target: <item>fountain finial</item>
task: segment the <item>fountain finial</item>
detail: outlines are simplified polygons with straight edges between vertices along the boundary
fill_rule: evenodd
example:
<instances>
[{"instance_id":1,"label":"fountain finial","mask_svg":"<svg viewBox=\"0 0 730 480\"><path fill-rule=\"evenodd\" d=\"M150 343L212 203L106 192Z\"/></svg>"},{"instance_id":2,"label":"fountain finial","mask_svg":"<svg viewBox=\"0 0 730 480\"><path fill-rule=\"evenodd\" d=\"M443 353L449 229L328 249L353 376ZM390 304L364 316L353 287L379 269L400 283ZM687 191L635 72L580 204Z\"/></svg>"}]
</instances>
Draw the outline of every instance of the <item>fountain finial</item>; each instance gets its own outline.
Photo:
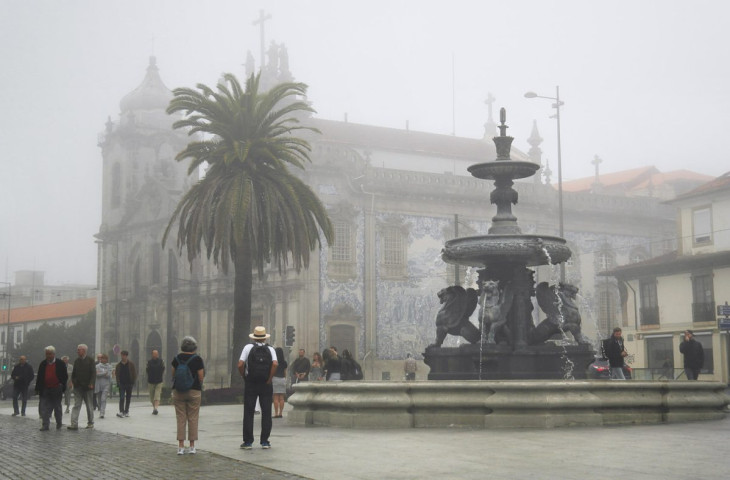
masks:
<instances>
[{"instance_id":1,"label":"fountain finial","mask_svg":"<svg viewBox=\"0 0 730 480\"><path fill-rule=\"evenodd\" d=\"M500 136L504 137L505 135L506 137L506 129L509 127L505 124L506 120L506 110L503 106L500 110L500 126L498 127L500 131Z\"/></svg>"}]
</instances>

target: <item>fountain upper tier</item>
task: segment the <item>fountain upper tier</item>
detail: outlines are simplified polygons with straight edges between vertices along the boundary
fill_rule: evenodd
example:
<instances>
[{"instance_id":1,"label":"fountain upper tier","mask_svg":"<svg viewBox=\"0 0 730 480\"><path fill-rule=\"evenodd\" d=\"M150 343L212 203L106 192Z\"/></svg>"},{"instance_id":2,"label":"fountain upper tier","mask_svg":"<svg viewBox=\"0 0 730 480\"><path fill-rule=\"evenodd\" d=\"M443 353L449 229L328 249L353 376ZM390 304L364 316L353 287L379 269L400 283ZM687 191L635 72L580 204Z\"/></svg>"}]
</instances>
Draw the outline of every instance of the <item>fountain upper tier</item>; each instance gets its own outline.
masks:
<instances>
[{"instance_id":1,"label":"fountain upper tier","mask_svg":"<svg viewBox=\"0 0 730 480\"><path fill-rule=\"evenodd\" d=\"M563 238L551 236L519 234L510 235L498 234L489 234L487 235L456 238L446 242L442 251L442 259L449 264L458 264L464 266L483 267L496 264L518 264L528 266L534 266L563 263L571 257L571 252Z\"/></svg>"},{"instance_id":2,"label":"fountain upper tier","mask_svg":"<svg viewBox=\"0 0 730 480\"><path fill-rule=\"evenodd\" d=\"M505 160L497 159L499 160L475 164L468 167L468 171L476 178L490 180L496 180L500 178L518 179L530 177L534 175L536 171L540 169L540 165L527 161L519 161L509 159Z\"/></svg>"},{"instance_id":3,"label":"fountain upper tier","mask_svg":"<svg viewBox=\"0 0 730 480\"><path fill-rule=\"evenodd\" d=\"M531 177L540 169L540 165L529 161L515 161L510 158L510 150L513 137L506 136L506 113L503 107L500 111L500 136L493 138L497 152L497 160L472 165L467 169L476 178L494 181L495 189L490 195L490 202L497 205L497 213L492 219L492 224L487 235L457 238L447 241L442 251L443 260L451 264L486 267L493 264L534 266L563 263L570 258L571 252L563 238L543 235L531 235L523 234L511 209L512 204L517 204L519 194L512 188L514 179Z\"/></svg>"}]
</instances>

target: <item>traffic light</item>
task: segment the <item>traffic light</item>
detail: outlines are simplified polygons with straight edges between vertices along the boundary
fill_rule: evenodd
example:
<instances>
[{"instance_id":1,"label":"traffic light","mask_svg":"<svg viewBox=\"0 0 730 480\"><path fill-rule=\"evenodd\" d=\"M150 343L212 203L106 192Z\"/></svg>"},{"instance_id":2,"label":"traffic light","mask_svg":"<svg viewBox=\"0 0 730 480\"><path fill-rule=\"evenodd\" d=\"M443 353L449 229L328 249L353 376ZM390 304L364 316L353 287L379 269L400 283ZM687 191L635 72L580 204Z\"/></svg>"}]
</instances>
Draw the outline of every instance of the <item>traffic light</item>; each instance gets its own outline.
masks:
<instances>
[{"instance_id":1,"label":"traffic light","mask_svg":"<svg viewBox=\"0 0 730 480\"><path fill-rule=\"evenodd\" d=\"M7 371L8 367L7 362L7 358L3 358L2 361L2 371Z\"/></svg>"},{"instance_id":2,"label":"traffic light","mask_svg":"<svg viewBox=\"0 0 730 480\"><path fill-rule=\"evenodd\" d=\"M286 335L285 346L290 347L294 346L295 338L295 328L290 325L286 327Z\"/></svg>"}]
</instances>

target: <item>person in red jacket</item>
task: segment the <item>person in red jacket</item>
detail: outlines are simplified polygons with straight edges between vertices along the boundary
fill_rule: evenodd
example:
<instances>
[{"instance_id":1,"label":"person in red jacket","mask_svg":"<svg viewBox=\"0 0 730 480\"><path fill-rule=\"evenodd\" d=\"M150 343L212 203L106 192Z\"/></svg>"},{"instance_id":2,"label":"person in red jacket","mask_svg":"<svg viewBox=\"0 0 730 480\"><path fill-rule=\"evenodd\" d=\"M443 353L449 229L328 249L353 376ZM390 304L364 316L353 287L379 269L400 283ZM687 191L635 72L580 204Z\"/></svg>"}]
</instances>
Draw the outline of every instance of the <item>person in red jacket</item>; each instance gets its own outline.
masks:
<instances>
[{"instance_id":1,"label":"person in red jacket","mask_svg":"<svg viewBox=\"0 0 730 480\"><path fill-rule=\"evenodd\" d=\"M39 366L38 371L35 389L40 398L40 410L42 422L41 432L49 430L49 426L51 413L55 413L56 423L56 428L60 429L62 425L62 399L68 380L68 374L65 362L55 360L55 347L49 346L45 348L45 358Z\"/></svg>"}]
</instances>

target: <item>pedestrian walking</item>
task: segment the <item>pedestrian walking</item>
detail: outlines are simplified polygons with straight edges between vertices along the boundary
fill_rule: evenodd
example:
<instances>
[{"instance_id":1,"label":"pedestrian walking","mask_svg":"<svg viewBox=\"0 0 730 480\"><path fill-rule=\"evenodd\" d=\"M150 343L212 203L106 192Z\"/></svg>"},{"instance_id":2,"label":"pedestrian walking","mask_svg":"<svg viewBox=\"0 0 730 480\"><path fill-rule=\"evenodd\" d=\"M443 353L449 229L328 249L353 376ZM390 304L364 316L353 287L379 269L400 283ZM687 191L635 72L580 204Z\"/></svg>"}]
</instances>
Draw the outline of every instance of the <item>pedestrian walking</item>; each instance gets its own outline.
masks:
<instances>
[{"instance_id":1,"label":"pedestrian walking","mask_svg":"<svg viewBox=\"0 0 730 480\"><path fill-rule=\"evenodd\" d=\"M624 343L622 336L622 328L616 327L613 331L613 335L603 343L604 353L609 361L609 367L611 379L622 380L626 379L623 372L624 360L627 355L627 351L625 350Z\"/></svg>"},{"instance_id":2,"label":"pedestrian walking","mask_svg":"<svg viewBox=\"0 0 730 480\"><path fill-rule=\"evenodd\" d=\"M272 379L278 366L276 352L273 347L266 344L266 340L271 337L263 326L257 326L249 337L254 343L246 344L239 358L238 367L239 372L244 379L244 397L243 442L240 447L244 449L251 449L254 440L253 429L254 412L257 400L260 400L261 416L261 424L260 443L263 449L272 448L269 439L272 427L272 410L273 394Z\"/></svg>"},{"instance_id":3,"label":"pedestrian walking","mask_svg":"<svg viewBox=\"0 0 730 480\"><path fill-rule=\"evenodd\" d=\"M293 362L291 367L292 373L291 378L293 384L300 382L309 380L309 374L311 366L310 360L306 357L304 349L299 349L298 354L298 358Z\"/></svg>"},{"instance_id":4,"label":"pedestrian walking","mask_svg":"<svg viewBox=\"0 0 730 480\"><path fill-rule=\"evenodd\" d=\"M286 384L286 378L288 363L285 359L283 349L280 347L276 347L275 350L276 354L277 368L272 379L273 405L274 411L272 418L283 418L283 409L285 404Z\"/></svg>"},{"instance_id":5,"label":"pedestrian walking","mask_svg":"<svg viewBox=\"0 0 730 480\"><path fill-rule=\"evenodd\" d=\"M64 389L64 403L66 408L64 413L70 413L70 409L72 393L73 389L71 383L71 378L73 369L73 365L69 361L69 356L63 356L62 359L67 369L67 383Z\"/></svg>"},{"instance_id":6,"label":"pedestrian walking","mask_svg":"<svg viewBox=\"0 0 730 480\"><path fill-rule=\"evenodd\" d=\"M197 341L191 336L185 336L182 341L180 353L171 361L173 382L173 401L175 409L177 424L178 456L186 453L184 444L186 437L186 426L189 445L188 454L196 454L195 442L198 438L199 411L201 402L203 381L205 372L203 359L195 353L197 349Z\"/></svg>"},{"instance_id":7,"label":"pedestrian walking","mask_svg":"<svg viewBox=\"0 0 730 480\"><path fill-rule=\"evenodd\" d=\"M704 363L704 351L702 345L694 338L694 334L692 330L686 330L684 333L684 339L678 348L684 357L684 368L688 380L697 380Z\"/></svg>"},{"instance_id":8,"label":"pedestrian walking","mask_svg":"<svg viewBox=\"0 0 730 480\"><path fill-rule=\"evenodd\" d=\"M68 382L68 376L66 366L61 362L56 361L56 351L54 346L47 346L45 349L45 358L39 365L35 389L39 396L40 400L39 408L42 422L41 431L45 431L49 430L51 413L55 413L56 428L60 429L62 425L62 396Z\"/></svg>"},{"instance_id":9,"label":"pedestrian walking","mask_svg":"<svg viewBox=\"0 0 730 480\"><path fill-rule=\"evenodd\" d=\"M320 353L318 352L314 352L311 364L310 373L310 377L312 381L322 381L324 378L324 362Z\"/></svg>"},{"instance_id":10,"label":"pedestrian walking","mask_svg":"<svg viewBox=\"0 0 730 480\"><path fill-rule=\"evenodd\" d=\"M157 416L161 396L165 366L164 361L159 357L159 353L156 349L151 352L151 358L147 361L146 371L148 384L148 388L150 401L153 407L153 414Z\"/></svg>"},{"instance_id":11,"label":"pedestrian walking","mask_svg":"<svg viewBox=\"0 0 730 480\"><path fill-rule=\"evenodd\" d=\"M78 419L82 403L86 406L87 416L87 429L93 428L94 424L93 400L96 371L94 359L87 355L88 349L87 344L78 344L77 349L78 358L74 362L71 380L74 394L74 405L71 414L71 423L67 428L70 430L78 430Z\"/></svg>"},{"instance_id":12,"label":"pedestrian walking","mask_svg":"<svg viewBox=\"0 0 730 480\"><path fill-rule=\"evenodd\" d=\"M104 419L107 402L107 400L110 391L113 368L109 362L109 358L107 354L102 354L99 358L99 363L96 364L96 372L95 395L97 397L97 401L99 412L99 418Z\"/></svg>"},{"instance_id":13,"label":"pedestrian walking","mask_svg":"<svg viewBox=\"0 0 730 480\"><path fill-rule=\"evenodd\" d=\"M121 352L121 361L116 365L115 372L115 377L119 392L119 411L116 416L120 418L129 417L129 409L133 387L137 378L137 372L135 364L128 358L129 352L125 350Z\"/></svg>"},{"instance_id":14,"label":"pedestrian walking","mask_svg":"<svg viewBox=\"0 0 730 480\"><path fill-rule=\"evenodd\" d=\"M99 407L99 391L96 385L95 386L95 387L93 399L93 409L98 411ZM101 361L101 356L102 356L101 352L96 354L95 366L98 366Z\"/></svg>"},{"instance_id":15,"label":"pedestrian walking","mask_svg":"<svg viewBox=\"0 0 730 480\"><path fill-rule=\"evenodd\" d=\"M34 372L32 366L27 363L26 356L21 355L18 364L15 365L11 373L11 377L13 381L13 397L12 401L14 413L11 416L17 416L20 412L21 416L25 416L28 396L28 391L30 384L34 377ZM21 398L21 408L19 411L18 399Z\"/></svg>"},{"instance_id":16,"label":"pedestrian walking","mask_svg":"<svg viewBox=\"0 0 730 480\"><path fill-rule=\"evenodd\" d=\"M412 381L416 379L417 364L416 360L413 358L411 353L408 353L404 365L405 381Z\"/></svg>"}]
</instances>

